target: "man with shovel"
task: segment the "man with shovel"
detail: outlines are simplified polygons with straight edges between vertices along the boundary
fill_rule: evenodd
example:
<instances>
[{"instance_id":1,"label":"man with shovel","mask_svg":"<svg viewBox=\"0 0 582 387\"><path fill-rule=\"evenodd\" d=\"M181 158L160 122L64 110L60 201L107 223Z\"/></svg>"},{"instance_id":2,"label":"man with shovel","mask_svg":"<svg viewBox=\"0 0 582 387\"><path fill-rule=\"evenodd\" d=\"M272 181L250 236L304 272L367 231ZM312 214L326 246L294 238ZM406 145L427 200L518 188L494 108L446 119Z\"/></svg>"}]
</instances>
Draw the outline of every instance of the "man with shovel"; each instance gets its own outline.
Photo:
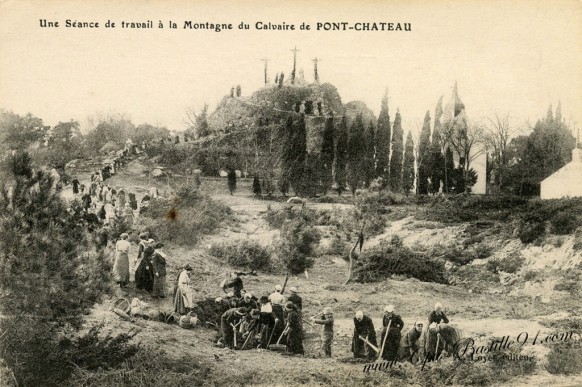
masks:
<instances>
[{"instance_id":1,"label":"man with shovel","mask_svg":"<svg viewBox=\"0 0 582 387\"><path fill-rule=\"evenodd\" d=\"M225 350L226 349L231 349L236 348L237 344L237 328L247 314L247 310L244 308L231 308L225 312L221 317L221 331Z\"/></svg>"}]
</instances>

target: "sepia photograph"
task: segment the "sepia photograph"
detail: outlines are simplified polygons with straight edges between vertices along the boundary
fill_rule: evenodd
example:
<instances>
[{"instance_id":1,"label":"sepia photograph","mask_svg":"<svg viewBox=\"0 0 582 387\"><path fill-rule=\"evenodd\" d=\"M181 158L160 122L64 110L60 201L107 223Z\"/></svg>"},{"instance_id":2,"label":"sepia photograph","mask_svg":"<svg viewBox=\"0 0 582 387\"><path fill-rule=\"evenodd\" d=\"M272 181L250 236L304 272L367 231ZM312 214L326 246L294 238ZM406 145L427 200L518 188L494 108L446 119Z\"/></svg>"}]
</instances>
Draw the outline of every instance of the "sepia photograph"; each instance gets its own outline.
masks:
<instances>
[{"instance_id":1,"label":"sepia photograph","mask_svg":"<svg viewBox=\"0 0 582 387\"><path fill-rule=\"evenodd\" d=\"M206 386L564 386L582 386L582 2L574 0L311 1L55 0L4 0L0 2L0 386Z\"/></svg>"}]
</instances>

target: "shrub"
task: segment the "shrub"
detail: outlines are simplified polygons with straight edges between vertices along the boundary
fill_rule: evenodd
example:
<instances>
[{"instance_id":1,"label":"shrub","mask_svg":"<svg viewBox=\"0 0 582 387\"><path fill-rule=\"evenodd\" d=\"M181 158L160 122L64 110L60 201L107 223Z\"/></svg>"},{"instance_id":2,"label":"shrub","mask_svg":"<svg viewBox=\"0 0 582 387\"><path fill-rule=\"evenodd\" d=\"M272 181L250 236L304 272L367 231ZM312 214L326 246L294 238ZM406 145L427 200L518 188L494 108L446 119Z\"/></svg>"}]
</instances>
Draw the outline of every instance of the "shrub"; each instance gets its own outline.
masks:
<instances>
[{"instance_id":1,"label":"shrub","mask_svg":"<svg viewBox=\"0 0 582 387\"><path fill-rule=\"evenodd\" d=\"M285 222L281 230L281 242L279 246L280 256L289 273L294 275L302 273L313 265L314 262L312 258L314 251L314 245L318 244L320 239L320 233L303 219L297 219L295 220L289 220Z\"/></svg>"},{"instance_id":2,"label":"shrub","mask_svg":"<svg viewBox=\"0 0 582 387\"><path fill-rule=\"evenodd\" d=\"M565 235L573 233L576 229L578 225L578 220L577 216L573 213L569 212L559 212L550 219L551 230L553 234L561 235Z\"/></svg>"},{"instance_id":3,"label":"shrub","mask_svg":"<svg viewBox=\"0 0 582 387\"><path fill-rule=\"evenodd\" d=\"M546 359L547 361L546 370L552 374L559 374L568 375L577 374L581 372L580 364L582 364L582 343L578 341L566 341L552 344L550 352Z\"/></svg>"},{"instance_id":4,"label":"shrub","mask_svg":"<svg viewBox=\"0 0 582 387\"><path fill-rule=\"evenodd\" d=\"M244 268L248 268L252 270L262 269L263 270L269 270L271 265L271 255L268 250L255 241L246 239L241 241L235 241L213 244L210 248L210 254L235 267Z\"/></svg>"},{"instance_id":5,"label":"shrub","mask_svg":"<svg viewBox=\"0 0 582 387\"><path fill-rule=\"evenodd\" d=\"M196 244L200 235L212 233L220 225L228 221L231 211L229 207L208 197L192 187L180 187L172 201L158 198L151 201L150 207L142 219L143 228L151 234L165 241L173 242L179 245L192 246Z\"/></svg>"},{"instance_id":6,"label":"shrub","mask_svg":"<svg viewBox=\"0 0 582 387\"><path fill-rule=\"evenodd\" d=\"M98 338L102 325L94 326L87 334L73 338L55 336L54 329L49 324L41 323L30 317L19 316L3 319L0 323L0 328L11 340L2 340L0 347L0 355L12 370L19 385L30 386L59 386L67 382L72 373L78 367L85 370L109 369L118 367L138 352L140 346L128 343L134 337L133 333Z\"/></svg>"},{"instance_id":7,"label":"shrub","mask_svg":"<svg viewBox=\"0 0 582 387\"><path fill-rule=\"evenodd\" d=\"M421 254L416 253L409 248L389 243L383 241L376 247L363 253L358 259L353 272L353 277L356 282L375 282L383 280L392 275L401 275L418 279L425 282L448 283L443 262L431 259Z\"/></svg>"},{"instance_id":8,"label":"shrub","mask_svg":"<svg viewBox=\"0 0 582 387\"><path fill-rule=\"evenodd\" d=\"M555 283L554 290L559 291L565 291L570 293L570 294L575 296L579 294L581 290L580 279L580 273L577 271L570 271L563 276L558 283Z\"/></svg>"},{"instance_id":9,"label":"shrub","mask_svg":"<svg viewBox=\"0 0 582 387\"><path fill-rule=\"evenodd\" d=\"M500 271L508 273L515 273L522 267L525 262L525 258L519 254L510 256L500 259L493 259L487 262L486 269L493 273L497 273Z\"/></svg>"},{"instance_id":10,"label":"shrub","mask_svg":"<svg viewBox=\"0 0 582 387\"><path fill-rule=\"evenodd\" d=\"M195 358L187 355L177 359L159 350L148 349L141 350L134 356L125 362L123 366L119 371L111 372L100 370L88 373L78 369L72 377L70 385L97 386L173 386L192 385L201 386L207 383L211 375L211 368Z\"/></svg>"},{"instance_id":11,"label":"shrub","mask_svg":"<svg viewBox=\"0 0 582 387\"><path fill-rule=\"evenodd\" d=\"M545 233L545 222L542 216L538 215L540 214L533 213L524 216L520 221L518 228L518 236L522 243L531 243L540 237Z\"/></svg>"}]
</instances>

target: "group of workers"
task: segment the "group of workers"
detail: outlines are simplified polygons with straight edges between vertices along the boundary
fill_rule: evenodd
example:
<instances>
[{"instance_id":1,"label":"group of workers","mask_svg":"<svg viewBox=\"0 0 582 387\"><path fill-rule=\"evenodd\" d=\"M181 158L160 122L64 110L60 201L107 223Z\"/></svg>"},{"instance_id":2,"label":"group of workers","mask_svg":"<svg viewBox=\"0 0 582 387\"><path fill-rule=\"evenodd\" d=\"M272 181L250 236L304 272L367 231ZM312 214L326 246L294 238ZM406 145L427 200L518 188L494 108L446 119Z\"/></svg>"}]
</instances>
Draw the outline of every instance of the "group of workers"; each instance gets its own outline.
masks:
<instances>
[{"instance_id":1,"label":"group of workers","mask_svg":"<svg viewBox=\"0 0 582 387\"><path fill-rule=\"evenodd\" d=\"M370 359L381 358L388 361L400 360L404 357L412 357L420 351L419 340L423 332L424 324L420 321L416 321L403 338L401 332L404 326L401 316L395 313L393 305L389 305L384 308L384 314L382 320L382 325L380 341L378 344L376 333L372 319L361 311L356 312L354 319L354 331L352 341L352 351L355 358L365 358ZM434 309L430 314L428 319L429 329L438 329L441 323L448 324L449 321L442 309L441 303L436 303ZM447 344L443 341L443 345Z\"/></svg>"},{"instance_id":2,"label":"group of workers","mask_svg":"<svg viewBox=\"0 0 582 387\"><path fill-rule=\"evenodd\" d=\"M334 334L334 316L331 307L325 307L322 312L308 320L303 317L303 301L296 287L289 287L290 294L286 298L283 294L284 288L280 285L276 285L272 293L258 298L249 291L245 291L242 279L238 272L234 272L220 285L226 294L215 299L215 303L223 310L220 320L220 338L215 345L227 349L278 349L285 346L285 355L305 355L303 343L304 335L303 324L321 325L321 350L325 357L331 357ZM378 358L390 361L401 359L403 353L410 357L419 350L419 342L424 324L418 320L414 325L403 337L401 332L405 325L401 316L395 313L393 304L384 308L379 346L373 320L361 311L356 312L353 322L354 328L351 349L355 358L373 359ZM174 300L175 311L181 314L185 314L192 310L193 304L192 295L189 288L191 267L187 265L179 275L176 294ZM442 309L442 305L437 303L429 318L430 327L449 322Z\"/></svg>"}]
</instances>

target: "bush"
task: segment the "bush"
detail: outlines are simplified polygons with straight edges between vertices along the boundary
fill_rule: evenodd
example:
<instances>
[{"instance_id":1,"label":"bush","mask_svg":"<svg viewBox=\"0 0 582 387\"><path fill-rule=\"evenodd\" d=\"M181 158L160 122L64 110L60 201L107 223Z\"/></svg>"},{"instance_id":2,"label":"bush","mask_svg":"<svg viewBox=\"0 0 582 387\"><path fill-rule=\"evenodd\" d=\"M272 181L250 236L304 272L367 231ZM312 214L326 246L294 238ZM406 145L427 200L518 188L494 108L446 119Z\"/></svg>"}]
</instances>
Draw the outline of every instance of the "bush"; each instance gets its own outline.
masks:
<instances>
[{"instance_id":1,"label":"bush","mask_svg":"<svg viewBox=\"0 0 582 387\"><path fill-rule=\"evenodd\" d=\"M552 233L559 235L565 235L573 233L576 229L578 225L578 217L574 214L570 212L560 212L553 216L550 220L551 229Z\"/></svg>"},{"instance_id":2,"label":"bush","mask_svg":"<svg viewBox=\"0 0 582 387\"><path fill-rule=\"evenodd\" d=\"M358 258L353 273L353 277L355 281L364 283L381 281L393 275L403 275L407 277L411 277L426 282L448 283L443 262L431 259L421 254L416 253L410 249L397 244L393 244L382 241L379 246L365 252Z\"/></svg>"},{"instance_id":3,"label":"bush","mask_svg":"<svg viewBox=\"0 0 582 387\"><path fill-rule=\"evenodd\" d=\"M199 360L190 356L186 356L178 359L159 350L141 350L134 356L125 362L123 366L119 371L111 372L100 370L88 373L83 371L77 370L71 379L70 385L97 386L178 386L189 385L202 386L210 380L211 369Z\"/></svg>"},{"instance_id":4,"label":"bush","mask_svg":"<svg viewBox=\"0 0 582 387\"><path fill-rule=\"evenodd\" d=\"M550 353L548 354L546 359L547 361L546 370L552 374L557 374L568 375L577 374L581 372L580 364L582 364L582 343L579 341L566 341L552 344Z\"/></svg>"},{"instance_id":5,"label":"bush","mask_svg":"<svg viewBox=\"0 0 582 387\"><path fill-rule=\"evenodd\" d=\"M40 323L33 318L20 316L3 319L0 323L0 328L11 340L1 340L0 355L11 369L20 386L59 386L67 383L68 379L77 367L86 370L109 369L118 367L138 352L140 346L128 343L135 334L123 334L113 337L109 335L103 338L98 338L102 325L91 328L87 334L73 338L55 336L54 329L48 324Z\"/></svg>"},{"instance_id":6,"label":"bush","mask_svg":"<svg viewBox=\"0 0 582 387\"><path fill-rule=\"evenodd\" d=\"M314 246L319 243L320 237L319 231L311 226L304 219L297 219L295 220L289 220L285 222L281 230L281 242L278 251L280 251L279 255L283 262L289 273L295 275L302 273L313 265Z\"/></svg>"},{"instance_id":7,"label":"bush","mask_svg":"<svg viewBox=\"0 0 582 387\"><path fill-rule=\"evenodd\" d=\"M542 216L536 213L532 213L524 216L520 221L518 228L518 236L522 243L531 243L540 237L545 233L545 222Z\"/></svg>"},{"instance_id":8,"label":"bush","mask_svg":"<svg viewBox=\"0 0 582 387\"><path fill-rule=\"evenodd\" d=\"M192 187L180 187L173 200L159 199L153 199L150 203L150 207L144 214L142 221L143 228L151 234L162 240L185 246L194 246L201 235L209 234L222 224L228 221L231 211L229 207L208 197Z\"/></svg>"},{"instance_id":9,"label":"bush","mask_svg":"<svg viewBox=\"0 0 582 387\"><path fill-rule=\"evenodd\" d=\"M500 259L493 259L487 262L486 269L495 274L501 271L508 273L515 273L522 267L525 262L525 258L519 254L511 256Z\"/></svg>"},{"instance_id":10,"label":"bush","mask_svg":"<svg viewBox=\"0 0 582 387\"><path fill-rule=\"evenodd\" d=\"M260 269L265 271L270 269L271 265L271 255L268 250L255 241L246 239L241 241L235 241L213 244L210 248L209 253L234 267L247 268L254 270Z\"/></svg>"}]
</instances>

